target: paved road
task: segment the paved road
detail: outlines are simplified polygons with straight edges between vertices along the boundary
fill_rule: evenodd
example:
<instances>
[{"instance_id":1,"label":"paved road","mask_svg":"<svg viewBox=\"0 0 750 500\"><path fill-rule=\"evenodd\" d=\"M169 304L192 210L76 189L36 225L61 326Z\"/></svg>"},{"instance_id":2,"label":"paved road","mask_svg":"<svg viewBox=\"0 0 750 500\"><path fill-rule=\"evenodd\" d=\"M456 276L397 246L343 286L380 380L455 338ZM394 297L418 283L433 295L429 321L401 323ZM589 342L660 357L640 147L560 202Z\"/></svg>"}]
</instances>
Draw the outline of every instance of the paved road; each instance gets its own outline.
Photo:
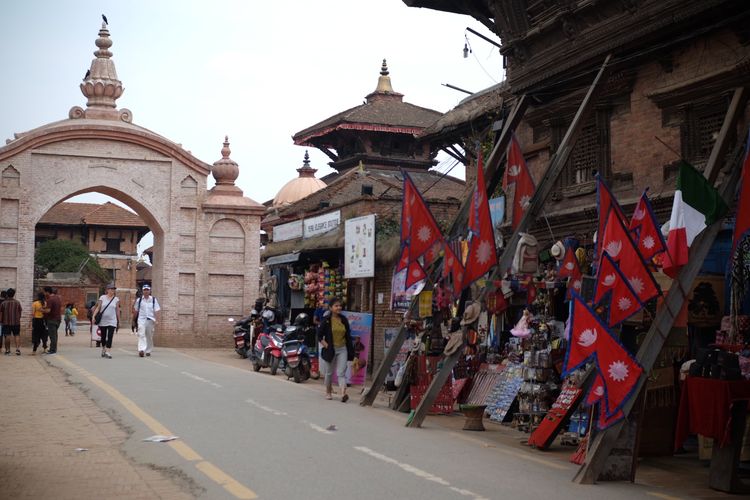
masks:
<instances>
[{"instance_id":1,"label":"paved road","mask_svg":"<svg viewBox=\"0 0 750 500\"><path fill-rule=\"evenodd\" d=\"M543 454L488 444L480 434L449 430L428 419L424 429L405 429L404 416L384 409L362 408L356 402L324 401L319 384L294 384L281 377L212 362L172 349L157 349L151 358L137 357L132 336L120 335L111 360L100 358L96 349L72 345L47 361L67 372L102 408L133 433L125 444L125 452L138 462L176 468L197 485L202 498L354 499L413 498L451 499L472 498L601 498L604 494L611 499L642 497L654 498L654 492L643 486L619 483L585 487L570 483L576 466L545 458ZM180 438L169 443L149 443L141 440L156 434L173 434Z\"/></svg>"}]
</instances>

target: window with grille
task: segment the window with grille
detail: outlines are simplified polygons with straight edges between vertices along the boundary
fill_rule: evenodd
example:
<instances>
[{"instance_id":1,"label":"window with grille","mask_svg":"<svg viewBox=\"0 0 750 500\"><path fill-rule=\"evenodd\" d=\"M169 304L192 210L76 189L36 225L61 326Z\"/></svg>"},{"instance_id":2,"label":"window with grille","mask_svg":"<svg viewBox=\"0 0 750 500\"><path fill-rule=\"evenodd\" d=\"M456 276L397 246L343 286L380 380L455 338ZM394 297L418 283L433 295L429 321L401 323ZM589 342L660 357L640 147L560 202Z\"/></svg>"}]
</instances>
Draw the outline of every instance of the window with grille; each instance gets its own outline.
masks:
<instances>
[{"instance_id":1,"label":"window with grille","mask_svg":"<svg viewBox=\"0 0 750 500\"><path fill-rule=\"evenodd\" d=\"M681 129L682 157L695 166L700 168L705 166L718 135L728 108L729 102L726 97L720 97L704 102L691 104L685 107L683 123Z\"/></svg>"},{"instance_id":2,"label":"window with grille","mask_svg":"<svg viewBox=\"0 0 750 500\"><path fill-rule=\"evenodd\" d=\"M567 163L558 181L558 185L566 195L585 194L595 187L595 177L598 172L606 177L609 170L610 149L609 140L609 113L605 110L598 110L595 115L582 127L575 145L572 150Z\"/></svg>"}]
</instances>

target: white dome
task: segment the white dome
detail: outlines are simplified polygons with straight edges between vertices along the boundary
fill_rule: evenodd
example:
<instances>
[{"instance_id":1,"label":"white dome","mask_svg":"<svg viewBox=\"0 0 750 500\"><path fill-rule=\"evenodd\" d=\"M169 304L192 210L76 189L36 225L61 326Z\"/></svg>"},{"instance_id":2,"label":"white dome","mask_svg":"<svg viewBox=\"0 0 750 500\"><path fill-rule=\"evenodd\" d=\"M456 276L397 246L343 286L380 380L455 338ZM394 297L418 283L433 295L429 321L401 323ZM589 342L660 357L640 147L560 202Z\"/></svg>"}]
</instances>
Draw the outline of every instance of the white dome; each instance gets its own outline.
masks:
<instances>
[{"instance_id":1,"label":"white dome","mask_svg":"<svg viewBox=\"0 0 750 500\"><path fill-rule=\"evenodd\" d=\"M304 159L303 167L297 169L299 177L293 179L286 183L278 192L273 201L272 206L277 207L292 204L327 186L322 180L316 178L314 175L317 170L310 167L308 154L306 151Z\"/></svg>"}]
</instances>

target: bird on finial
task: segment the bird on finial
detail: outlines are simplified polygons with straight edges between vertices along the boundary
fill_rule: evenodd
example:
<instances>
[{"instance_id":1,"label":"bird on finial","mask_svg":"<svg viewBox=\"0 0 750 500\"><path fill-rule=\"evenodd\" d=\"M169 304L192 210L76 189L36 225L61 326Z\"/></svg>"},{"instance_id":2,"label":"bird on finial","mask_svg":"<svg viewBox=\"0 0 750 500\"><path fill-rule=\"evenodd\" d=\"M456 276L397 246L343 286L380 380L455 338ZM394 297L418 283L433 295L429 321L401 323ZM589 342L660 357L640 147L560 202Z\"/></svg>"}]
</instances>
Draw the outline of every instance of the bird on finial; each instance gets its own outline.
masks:
<instances>
[{"instance_id":1,"label":"bird on finial","mask_svg":"<svg viewBox=\"0 0 750 500\"><path fill-rule=\"evenodd\" d=\"M101 15L102 19L106 25L108 25L108 21L106 16L103 14Z\"/></svg>"},{"instance_id":2,"label":"bird on finial","mask_svg":"<svg viewBox=\"0 0 750 500\"><path fill-rule=\"evenodd\" d=\"M89 78L89 77L91 73L90 69L89 68L86 72L86 73L83 79L84 81Z\"/></svg>"}]
</instances>

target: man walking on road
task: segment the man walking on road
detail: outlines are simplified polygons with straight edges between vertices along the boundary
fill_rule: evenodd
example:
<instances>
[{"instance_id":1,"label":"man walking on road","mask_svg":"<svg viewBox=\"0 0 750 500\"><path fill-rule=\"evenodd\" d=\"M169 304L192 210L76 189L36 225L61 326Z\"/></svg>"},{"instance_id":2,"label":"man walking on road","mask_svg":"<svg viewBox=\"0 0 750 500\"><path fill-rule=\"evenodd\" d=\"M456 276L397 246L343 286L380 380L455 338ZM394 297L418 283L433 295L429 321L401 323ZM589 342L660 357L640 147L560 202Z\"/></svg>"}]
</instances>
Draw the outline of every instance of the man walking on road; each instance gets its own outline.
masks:
<instances>
[{"instance_id":1,"label":"man walking on road","mask_svg":"<svg viewBox=\"0 0 750 500\"><path fill-rule=\"evenodd\" d=\"M46 322L49 341L49 348L47 354L52 355L56 354L57 349L58 331L62 316L61 302L56 289L48 286L44 288L44 290L46 297L46 305L49 310L45 315L44 318Z\"/></svg>"},{"instance_id":2,"label":"man walking on road","mask_svg":"<svg viewBox=\"0 0 750 500\"><path fill-rule=\"evenodd\" d=\"M11 288L6 291L6 298L0 305L0 324L2 324L2 334L5 344L5 354L10 356L10 349L11 337L13 337L16 349L15 351L16 355L21 355L19 339L20 333L20 326L22 310L22 306L15 298L15 290Z\"/></svg>"},{"instance_id":3,"label":"man walking on road","mask_svg":"<svg viewBox=\"0 0 750 500\"><path fill-rule=\"evenodd\" d=\"M150 356L153 348L153 340L154 330L160 308L159 304L156 298L151 295L151 286L147 284L142 287L142 296L134 301L133 308L133 313L137 319L138 329L137 327L139 357Z\"/></svg>"}]
</instances>

